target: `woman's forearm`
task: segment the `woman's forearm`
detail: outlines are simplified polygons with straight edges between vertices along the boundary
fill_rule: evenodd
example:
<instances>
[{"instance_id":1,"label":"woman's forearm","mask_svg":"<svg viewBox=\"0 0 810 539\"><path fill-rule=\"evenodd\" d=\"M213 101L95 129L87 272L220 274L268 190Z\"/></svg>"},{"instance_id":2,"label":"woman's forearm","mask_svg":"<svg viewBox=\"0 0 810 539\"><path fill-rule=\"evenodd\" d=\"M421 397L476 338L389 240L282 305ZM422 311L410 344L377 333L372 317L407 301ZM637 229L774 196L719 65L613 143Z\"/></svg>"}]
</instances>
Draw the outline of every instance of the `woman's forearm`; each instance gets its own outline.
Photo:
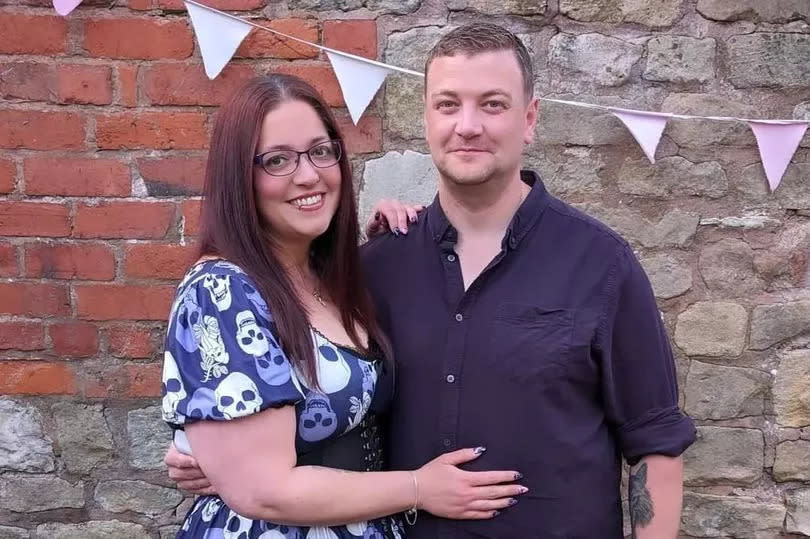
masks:
<instances>
[{"instance_id":1,"label":"woman's forearm","mask_svg":"<svg viewBox=\"0 0 810 539\"><path fill-rule=\"evenodd\" d=\"M288 525L339 525L367 520L397 513L411 508L415 504L417 493L412 472L354 472L315 466L300 466L292 469L282 485L274 484L263 481L254 481L252 485L246 486L247 492L231 502L224 496L226 503L237 505L233 509L244 516Z\"/></svg>"},{"instance_id":2,"label":"woman's forearm","mask_svg":"<svg viewBox=\"0 0 810 539\"><path fill-rule=\"evenodd\" d=\"M680 457L669 457L661 455L648 455L630 469L629 486L629 508L632 530L632 538L637 539L676 539L679 530L682 504L683 465Z\"/></svg>"}]
</instances>

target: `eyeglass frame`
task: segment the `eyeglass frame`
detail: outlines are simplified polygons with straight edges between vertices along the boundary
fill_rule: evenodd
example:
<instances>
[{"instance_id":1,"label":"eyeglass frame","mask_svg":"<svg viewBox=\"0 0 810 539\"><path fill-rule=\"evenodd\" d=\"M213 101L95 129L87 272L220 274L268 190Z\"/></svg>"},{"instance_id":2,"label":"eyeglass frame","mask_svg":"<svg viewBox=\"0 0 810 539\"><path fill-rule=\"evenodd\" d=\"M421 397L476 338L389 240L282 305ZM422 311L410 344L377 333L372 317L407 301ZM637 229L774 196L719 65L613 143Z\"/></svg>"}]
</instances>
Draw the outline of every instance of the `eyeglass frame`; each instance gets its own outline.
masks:
<instances>
[{"instance_id":1,"label":"eyeglass frame","mask_svg":"<svg viewBox=\"0 0 810 539\"><path fill-rule=\"evenodd\" d=\"M298 151L293 149L280 149L270 150L254 156L253 161L254 165L260 166L265 173L274 177L281 177L288 176L296 172L300 165L301 156L305 154L311 165L316 168L321 169L329 168L338 164L343 155L342 141L337 138L332 140L326 140L315 144L306 150L302 151ZM278 152L292 152L296 154L295 166L290 172L282 174L275 174L267 171L262 162L262 159L265 155ZM320 166L315 164L309 152L314 149L325 144L333 144L336 149L337 156L335 163L324 166Z\"/></svg>"}]
</instances>

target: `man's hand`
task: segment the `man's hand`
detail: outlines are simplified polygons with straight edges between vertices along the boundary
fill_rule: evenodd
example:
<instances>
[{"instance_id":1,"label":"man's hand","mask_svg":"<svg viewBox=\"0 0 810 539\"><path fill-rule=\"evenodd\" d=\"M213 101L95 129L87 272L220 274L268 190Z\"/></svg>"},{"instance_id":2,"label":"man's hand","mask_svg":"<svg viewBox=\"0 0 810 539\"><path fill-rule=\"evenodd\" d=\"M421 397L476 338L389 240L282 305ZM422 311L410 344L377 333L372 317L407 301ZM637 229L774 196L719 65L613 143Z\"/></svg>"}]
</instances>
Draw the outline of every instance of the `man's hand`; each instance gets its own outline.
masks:
<instances>
[{"instance_id":1,"label":"man's hand","mask_svg":"<svg viewBox=\"0 0 810 539\"><path fill-rule=\"evenodd\" d=\"M179 489L197 495L212 495L217 494L214 488L203 473L194 457L182 453L175 448L174 444L171 444L164 457L164 462L168 469L168 474L170 478L176 482Z\"/></svg>"},{"instance_id":2,"label":"man's hand","mask_svg":"<svg viewBox=\"0 0 810 539\"><path fill-rule=\"evenodd\" d=\"M367 222L365 230L367 238L371 238L389 231L396 235L408 233L408 223L416 223L418 219L418 213L425 209L423 205L409 205L393 199L381 199L374 204L371 216Z\"/></svg>"}]
</instances>

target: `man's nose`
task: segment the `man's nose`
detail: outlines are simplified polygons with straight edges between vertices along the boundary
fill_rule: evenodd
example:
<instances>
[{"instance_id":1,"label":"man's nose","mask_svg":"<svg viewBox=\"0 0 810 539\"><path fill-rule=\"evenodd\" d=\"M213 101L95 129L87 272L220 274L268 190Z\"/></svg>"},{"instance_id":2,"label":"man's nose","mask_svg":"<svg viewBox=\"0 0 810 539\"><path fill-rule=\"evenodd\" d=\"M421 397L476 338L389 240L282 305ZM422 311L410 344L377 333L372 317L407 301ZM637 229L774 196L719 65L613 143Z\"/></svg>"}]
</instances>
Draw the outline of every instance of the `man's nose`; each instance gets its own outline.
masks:
<instances>
[{"instance_id":1,"label":"man's nose","mask_svg":"<svg viewBox=\"0 0 810 539\"><path fill-rule=\"evenodd\" d=\"M482 133L482 123L480 118L480 114L476 107L462 107L458 116L458 120L456 124L456 134L465 138L469 138L477 136Z\"/></svg>"}]
</instances>

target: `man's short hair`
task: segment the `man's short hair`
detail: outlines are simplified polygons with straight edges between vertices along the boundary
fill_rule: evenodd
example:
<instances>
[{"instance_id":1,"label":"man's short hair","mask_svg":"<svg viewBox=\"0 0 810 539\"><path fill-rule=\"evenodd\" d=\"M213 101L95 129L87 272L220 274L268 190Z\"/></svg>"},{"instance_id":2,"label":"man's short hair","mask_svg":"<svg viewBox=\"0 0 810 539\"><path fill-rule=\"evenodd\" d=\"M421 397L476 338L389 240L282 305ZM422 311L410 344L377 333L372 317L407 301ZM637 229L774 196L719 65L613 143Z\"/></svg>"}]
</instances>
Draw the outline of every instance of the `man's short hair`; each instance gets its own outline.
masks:
<instances>
[{"instance_id":1,"label":"man's short hair","mask_svg":"<svg viewBox=\"0 0 810 539\"><path fill-rule=\"evenodd\" d=\"M513 51L518 62L522 76L525 96L529 99L533 94L534 75L531 58L525 46L517 36L501 26L488 23L473 23L458 27L443 36L430 52L425 64L425 78L427 76L430 65L435 58L462 54L470 56L486 52L509 50Z\"/></svg>"}]
</instances>

